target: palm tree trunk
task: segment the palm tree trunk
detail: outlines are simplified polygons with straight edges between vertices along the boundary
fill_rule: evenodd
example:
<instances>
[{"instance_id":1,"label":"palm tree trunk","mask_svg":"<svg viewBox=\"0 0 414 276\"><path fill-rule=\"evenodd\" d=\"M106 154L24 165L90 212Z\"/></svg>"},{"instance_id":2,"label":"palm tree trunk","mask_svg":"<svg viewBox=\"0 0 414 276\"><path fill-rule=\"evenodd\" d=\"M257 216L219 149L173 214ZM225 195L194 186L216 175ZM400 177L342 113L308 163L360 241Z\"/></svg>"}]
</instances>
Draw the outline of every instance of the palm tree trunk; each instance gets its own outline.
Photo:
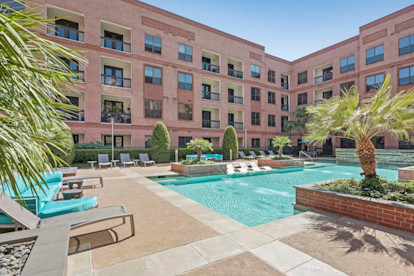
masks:
<instances>
[{"instance_id":1,"label":"palm tree trunk","mask_svg":"<svg viewBox=\"0 0 414 276\"><path fill-rule=\"evenodd\" d=\"M366 137L361 140L357 141L356 142L356 153L360 161L360 165L364 172L360 175L364 175L367 178L371 178L376 176L376 151L374 146L371 140L367 137Z\"/></svg>"},{"instance_id":2,"label":"palm tree trunk","mask_svg":"<svg viewBox=\"0 0 414 276\"><path fill-rule=\"evenodd\" d=\"M283 147L279 146L279 157L281 157L283 152Z\"/></svg>"},{"instance_id":3,"label":"palm tree trunk","mask_svg":"<svg viewBox=\"0 0 414 276\"><path fill-rule=\"evenodd\" d=\"M201 161L201 157L202 151L201 147L198 147L197 150L197 161L200 162Z\"/></svg>"}]
</instances>

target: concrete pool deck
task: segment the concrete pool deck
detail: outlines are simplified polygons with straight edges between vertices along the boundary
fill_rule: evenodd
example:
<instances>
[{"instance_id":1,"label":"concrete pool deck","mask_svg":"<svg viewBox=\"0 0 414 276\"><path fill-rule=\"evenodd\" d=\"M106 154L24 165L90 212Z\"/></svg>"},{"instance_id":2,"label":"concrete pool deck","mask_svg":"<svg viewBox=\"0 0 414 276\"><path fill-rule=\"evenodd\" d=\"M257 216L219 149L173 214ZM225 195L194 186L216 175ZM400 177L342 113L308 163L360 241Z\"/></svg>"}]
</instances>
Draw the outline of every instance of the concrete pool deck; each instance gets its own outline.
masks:
<instances>
[{"instance_id":1,"label":"concrete pool deck","mask_svg":"<svg viewBox=\"0 0 414 276\"><path fill-rule=\"evenodd\" d=\"M105 186L84 190L85 196L97 196L100 206L124 204L128 212L134 213L137 232L135 237L128 237L129 225L121 225L115 221L97 224L72 231L68 261L68 275L175 275L179 274L202 275L303 275L306 270L306 275L338 275L357 274L358 260L366 258L376 265L375 269L369 266L362 274L380 275L389 263L399 263L401 275L410 274L414 266L414 261L408 257L398 260L395 247L412 257L414 236L384 227L380 228L357 221L351 222L365 228L374 236L387 237L394 235L394 241L401 241L400 247L384 242L378 242L386 249L381 251L370 250L343 251L344 243L354 241L342 239L342 243L334 240L330 240L328 236L311 232L340 225L348 219L326 212L306 212L250 228L193 201L145 177L160 175L176 175L166 166L160 166L105 169L99 170L78 170L78 175L100 173L104 176ZM354 235L352 228L343 227L340 237ZM327 245L334 254L325 251ZM375 261L378 255L382 261ZM329 234L335 231L324 231Z\"/></svg>"}]
</instances>

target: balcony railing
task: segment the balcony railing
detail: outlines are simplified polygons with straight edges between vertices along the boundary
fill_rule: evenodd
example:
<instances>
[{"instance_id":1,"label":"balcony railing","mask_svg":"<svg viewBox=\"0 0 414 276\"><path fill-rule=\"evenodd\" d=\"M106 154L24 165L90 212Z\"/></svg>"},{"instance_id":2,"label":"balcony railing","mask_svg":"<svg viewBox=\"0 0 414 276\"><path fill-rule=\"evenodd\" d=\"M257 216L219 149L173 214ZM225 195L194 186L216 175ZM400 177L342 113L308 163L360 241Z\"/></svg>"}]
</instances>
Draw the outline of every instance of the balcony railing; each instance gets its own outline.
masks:
<instances>
[{"instance_id":1,"label":"balcony railing","mask_svg":"<svg viewBox=\"0 0 414 276\"><path fill-rule=\"evenodd\" d=\"M232 95L228 95L228 102L231 103L239 104L243 104L243 97L236 96Z\"/></svg>"},{"instance_id":2,"label":"balcony railing","mask_svg":"<svg viewBox=\"0 0 414 276\"><path fill-rule=\"evenodd\" d=\"M72 28L54 23L49 23L47 24L46 33L48 35L55 36L73 40L77 41L84 42L84 32L77 29Z\"/></svg>"},{"instance_id":3,"label":"balcony railing","mask_svg":"<svg viewBox=\"0 0 414 276\"><path fill-rule=\"evenodd\" d=\"M84 114L84 110L65 110L61 109L60 111L63 113L62 116L63 117L62 119L66 121L84 121L85 116Z\"/></svg>"},{"instance_id":4,"label":"balcony railing","mask_svg":"<svg viewBox=\"0 0 414 276\"><path fill-rule=\"evenodd\" d=\"M220 121L214 120L202 120L202 127L204 128L219 129L220 127Z\"/></svg>"},{"instance_id":5,"label":"balcony railing","mask_svg":"<svg viewBox=\"0 0 414 276\"><path fill-rule=\"evenodd\" d=\"M114 75L109 75L101 74L101 84L104 85L114 86L127 88L131 88L131 79L127 78L112 76Z\"/></svg>"},{"instance_id":6,"label":"balcony railing","mask_svg":"<svg viewBox=\"0 0 414 276\"><path fill-rule=\"evenodd\" d=\"M123 41L111 38L105 37L101 37L101 47L106 48L112 49L128 53L131 53L131 44Z\"/></svg>"},{"instance_id":7,"label":"balcony railing","mask_svg":"<svg viewBox=\"0 0 414 276\"><path fill-rule=\"evenodd\" d=\"M183 120L192 120L192 114L186 113L178 113L178 119Z\"/></svg>"},{"instance_id":8,"label":"balcony railing","mask_svg":"<svg viewBox=\"0 0 414 276\"><path fill-rule=\"evenodd\" d=\"M289 105L283 104L281 106L281 110L285 111L289 111Z\"/></svg>"},{"instance_id":9,"label":"balcony railing","mask_svg":"<svg viewBox=\"0 0 414 276\"><path fill-rule=\"evenodd\" d=\"M81 70L73 70L74 73L78 75L76 76L74 76L74 80L78 81L85 82L85 72Z\"/></svg>"},{"instance_id":10,"label":"balcony railing","mask_svg":"<svg viewBox=\"0 0 414 276\"><path fill-rule=\"evenodd\" d=\"M288 90L289 88L289 84L287 83L281 83L281 88L284 89Z\"/></svg>"},{"instance_id":11,"label":"balcony railing","mask_svg":"<svg viewBox=\"0 0 414 276\"><path fill-rule=\"evenodd\" d=\"M101 122L104 123L109 123L111 122L111 118L114 118L114 123L123 124L131 124L131 114L124 113L118 112L101 112Z\"/></svg>"},{"instance_id":12,"label":"balcony railing","mask_svg":"<svg viewBox=\"0 0 414 276\"><path fill-rule=\"evenodd\" d=\"M220 101L220 94L218 93L207 91L202 91L202 98L205 99L215 101Z\"/></svg>"},{"instance_id":13,"label":"balcony railing","mask_svg":"<svg viewBox=\"0 0 414 276\"><path fill-rule=\"evenodd\" d=\"M236 130L243 130L243 123L241 122L229 122L229 126L233 126L235 129Z\"/></svg>"},{"instance_id":14,"label":"balcony railing","mask_svg":"<svg viewBox=\"0 0 414 276\"><path fill-rule=\"evenodd\" d=\"M228 71L228 75L234 77L238 78L243 79L243 73L244 72L233 69L230 69L229 67Z\"/></svg>"},{"instance_id":15,"label":"balcony railing","mask_svg":"<svg viewBox=\"0 0 414 276\"><path fill-rule=\"evenodd\" d=\"M327 81L332 80L333 75L330 71L330 73L327 73L320 76L315 77L314 80L314 84L317 84L322 83Z\"/></svg>"},{"instance_id":16,"label":"balcony railing","mask_svg":"<svg viewBox=\"0 0 414 276\"><path fill-rule=\"evenodd\" d=\"M210 71L216 73L220 73L220 66L216 65L210 63L202 62L202 69L208 71Z\"/></svg>"},{"instance_id":17,"label":"balcony railing","mask_svg":"<svg viewBox=\"0 0 414 276\"><path fill-rule=\"evenodd\" d=\"M150 118L161 118L162 116L162 114L161 110L145 110L145 117Z\"/></svg>"}]
</instances>

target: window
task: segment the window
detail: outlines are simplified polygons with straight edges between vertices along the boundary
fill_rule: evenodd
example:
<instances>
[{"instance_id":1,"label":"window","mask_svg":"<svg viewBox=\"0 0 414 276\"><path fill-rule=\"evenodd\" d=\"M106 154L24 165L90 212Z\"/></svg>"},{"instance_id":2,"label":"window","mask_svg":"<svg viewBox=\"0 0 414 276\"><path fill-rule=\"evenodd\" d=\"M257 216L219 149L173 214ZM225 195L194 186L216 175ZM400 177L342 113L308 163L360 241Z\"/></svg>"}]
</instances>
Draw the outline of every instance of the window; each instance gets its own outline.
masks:
<instances>
[{"instance_id":1,"label":"window","mask_svg":"<svg viewBox=\"0 0 414 276\"><path fill-rule=\"evenodd\" d=\"M299 94L298 93L297 104L299 105L303 105L307 104L307 92Z\"/></svg>"},{"instance_id":2,"label":"window","mask_svg":"<svg viewBox=\"0 0 414 276\"><path fill-rule=\"evenodd\" d=\"M273 148L273 139L268 139L267 148L268 150L272 150Z\"/></svg>"},{"instance_id":3,"label":"window","mask_svg":"<svg viewBox=\"0 0 414 276\"><path fill-rule=\"evenodd\" d=\"M409 53L414 51L414 34L400 39L399 40L399 55L401 55Z\"/></svg>"},{"instance_id":4,"label":"window","mask_svg":"<svg viewBox=\"0 0 414 276\"><path fill-rule=\"evenodd\" d=\"M161 69L148 66L145 66L145 83L149 83L154 84L161 85L162 76Z\"/></svg>"},{"instance_id":5,"label":"window","mask_svg":"<svg viewBox=\"0 0 414 276\"><path fill-rule=\"evenodd\" d=\"M187 45L182 44L178 44L178 50L179 48L178 54L178 58L182 60L189 61L191 62L192 60L192 47Z\"/></svg>"},{"instance_id":6,"label":"window","mask_svg":"<svg viewBox=\"0 0 414 276\"><path fill-rule=\"evenodd\" d=\"M178 88L182 89L191 90L192 90L192 82L193 84L192 75L190 74L178 73Z\"/></svg>"},{"instance_id":7,"label":"window","mask_svg":"<svg viewBox=\"0 0 414 276\"><path fill-rule=\"evenodd\" d=\"M56 36L73 40L79 41L79 40L83 41L83 32L79 31L79 23L71 21L64 19L59 19L55 21L55 30L53 34Z\"/></svg>"},{"instance_id":8,"label":"window","mask_svg":"<svg viewBox=\"0 0 414 276\"><path fill-rule=\"evenodd\" d=\"M355 57L353 56L351 56L340 60L340 71L341 73L356 69L355 68Z\"/></svg>"},{"instance_id":9,"label":"window","mask_svg":"<svg viewBox=\"0 0 414 276\"><path fill-rule=\"evenodd\" d=\"M122 51L124 50L123 35L105 30L104 33L103 43L103 47L111 49L116 49L114 50Z\"/></svg>"},{"instance_id":10,"label":"window","mask_svg":"<svg viewBox=\"0 0 414 276\"><path fill-rule=\"evenodd\" d=\"M182 136L178 137L178 147L181 148L185 148L187 147L187 143L191 141L192 139L192 137L180 137Z\"/></svg>"},{"instance_id":11,"label":"window","mask_svg":"<svg viewBox=\"0 0 414 276\"><path fill-rule=\"evenodd\" d=\"M275 115L268 115L268 126L273 127L277 126L275 124Z\"/></svg>"},{"instance_id":12,"label":"window","mask_svg":"<svg viewBox=\"0 0 414 276\"><path fill-rule=\"evenodd\" d=\"M260 113L253 112L251 113L252 119L252 125L260 125Z\"/></svg>"},{"instance_id":13,"label":"window","mask_svg":"<svg viewBox=\"0 0 414 276\"><path fill-rule=\"evenodd\" d=\"M107 85L123 87L124 86L123 69L123 68L114 67L105 65L104 68L103 84Z\"/></svg>"},{"instance_id":14,"label":"window","mask_svg":"<svg viewBox=\"0 0 414 276\"><path fill-rule=\"evenodd\" d=\"M192 114L193 110L192 105L184 104L178 104L178 119L183 120L192 120Z\"/></svg>"},{"instance_id":15,"label":"window","mask_svg":"<svg viewBox=\"0 0 414 276\"><path fill-rule=\"evenodd\" d=\"M260 139L258 138L252 138L252 145L251 143L252 148L260 148Z\"/></svg>"},{"instance_id":16,"label":"window","mask_svg":"<svg viewBox=\"0 0 414 276\"><path fill-rule=\"evenodd\" d=\"M371 64L376 62L381 61L384 59L384 45L382 45L366 50L366 64Z\"/></svg>"},{"instance_id":17,"label":"window","mask_svg":"<svg viewBox=\"0 0 414 276\"><path fill-rule=\"evenodd\" d=\"M77 62L73 60L61 57L62 62L66 64L66 66L70 68L73 72L74 73L78 75L74 76L73 75L73 79L82 81L86 80L84 78L84 71L80 71L79 68L78 62Z\"/></svg>"},{"instance_id":18,"label":"window","mask_svg":"<svg viewBox=\"0 0 414 276\"><path fill-rule=\"evenodd\" d=\"M114 139L114 147L117 148L123 148L124 144L123 138L125 137L121 136L116 136L115 134ZM107 146L112 146L112 139L111 135L104 135L104 145Z\"/></svg>"},{"instance_id":19,"label":"window","mask_svg":"<svg viewBox=\"0 0 414 276\"><path fill-rule=\"evenodd\" d=\"M303 71L305 72L298 73L298 85L300 84L307 83L307 71Z\"/></svg>"},{"instance_id":20,"label":"window","mask_svg":"<svg viewBox=\"0 0 414 276\"><path fill-rule=\"evenodd\" d=\"M79 135L78 134L74 134L72 135L73 137L74 144L78 144L79 142Z\"/></svg>"},{"instance_id":21,"label":"window","mask_svg":"<svg viewBox=\"0 0 414 276\"><path fill-rule=\"evenodd\" d=\"M384 81L384 74L379 74L377 75L366 77L366 91L368 92L372 91L376 91L382 84Z\"/></svg>"},{"instance_id":22,"label":"window","mask_svg":"<svg viewBox=\"0 0 414 276\"><path fill-rule=\"evenodd\" d=\"M270 92L269 90L268 95L268 103L273 104L275 104L275 100L276 94L274 92Z\"/></svg>"},{"instance_id":23,"label":"window","mask_svg":"<svg viewBox=\"0 0 414 276\"><path fill-rule=\"evenodd\" d=\"M383 149L385 148L385 144L384 140L385 142L384 136L376 136L371 139L373 144L376 149Z\"/></svg>"},{"instance_id":24,"label":"window","mask_svg":"<svg viewBox=\"0 0 414 276\"><path fill-rule=\"evenodd\" d=\"M275 71L271 70L266 71L268 72L268 81L271 82L275 83ZM260 73L260 67L259 69L259 75Z\"/></svg>"},{"instance_id":25,"label":"window","mask_svg":"<svg viewBox=\"0 0 414 276\"><path fill-rule=\"evenodd\" d=\"M408 84L413 84L414 82L414 66L410 66L412 67L403 68L399 70L399 84L400 86Z\"/></svg>"},{"instance_id":26,"label":"window","mask_svg":"<svg viewBox=\"0 0 414 276\"><path fill-rule=\"evenodd\" d=\"M2 12L6 11L6 14L14 12L13 9L14 10L20 11L24 10L24 1L10 0L0 0L0 4L1 3L8 6L13 10L9 10L8 7L2 6L0 6L0 12Z\"/></svg>"},{"instance_id":27,"label":"window","mask_svg":"<svg viewBox=\"0 0 414 276\"><path fill-rule=\"evenodd\" d=\"M281 132L287 132L286 125L286 124L288 121L288 117L286 116L282 116L281 119Z\"/></svg>"},{"instance_id":28,"label":"window","mask_svg":"<svg viewBox=\"0 0 414 276\"><path fill-rule=\"evenodd\" d=\"M145 34L145 51L161 54L161 39L160 37L152 36L154 35Z\"/></svg>"},{"instance_id":29,"label":"window","mask_svg":"<svg viewBox=\"0 0 414 276\"><path fill-rule=\"evenodd\" d=\"M252 63L251 68L251 76L255 78L260 78L260 66L254 65Z\"/></svg>"},{"instance_id":30,"label":"window","mask_svg":"<svg viewBox=\"0 0 414 276\"><path fill-rule=\"evenodd\" d=\"M162 103L161 101L145 100L145 117L159 118L163 117L161 116L162 112Z\"/></svg>"},{"instance_id":31,"label":"window","mask_svg":"<svg viewBox=\"0 0 414 276\"><path fill-rule=\"evenodd\" d=\"M251 100L260 101L260 89L252 87L251 88Z\"/></svg>"},{"instance_id":32,"label":"window","mask_svg":"<svg viewBox=\"0 0 414 276\"><path fill-rule=\"evenodd\" d=\"M150 141L152 136L150 135L145 135L145 148L151 148Z\"/></svg>"},{"instance_id":33,"label":"window","mask_svg":"<svg viewBox=\"0 0 414 276\"><path fill-rule=\"evenodd\" d=\"M347 90L348 90L355 84L354 81L350 81L352 82L348 82L340 84L340 89L342 95L342 91Z\"/></svg>"},{"instance_id":34,"label":"window","mask_svg":"<svg viewBox=\"0 0 414 276\"><path fill-rule=\"evenodd\" d=\"M355 148L355 141L353 140L348 139L344 138L341 138L340 141L340 148Z\"/></svg>"}]
</instances>

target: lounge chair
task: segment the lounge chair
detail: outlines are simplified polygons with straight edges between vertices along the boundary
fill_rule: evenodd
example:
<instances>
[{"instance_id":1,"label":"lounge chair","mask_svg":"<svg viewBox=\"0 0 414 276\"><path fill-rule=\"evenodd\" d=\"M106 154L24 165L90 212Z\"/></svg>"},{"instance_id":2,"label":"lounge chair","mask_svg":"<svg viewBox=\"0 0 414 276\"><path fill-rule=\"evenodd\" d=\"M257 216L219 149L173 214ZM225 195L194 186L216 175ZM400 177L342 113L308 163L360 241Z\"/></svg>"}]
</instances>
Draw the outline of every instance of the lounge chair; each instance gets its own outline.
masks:
<instances>
[{"instance_id":1,"label":"lounge chair","mask_svg":"<svg viewBox=\"0 0 414 276\"><path fill-rule=\"evenodd\" d=\"M276 155L272 150L268 150L269 155L272 156L276 156Z\"/></svg>"},{"instance_id":2,"label":"lounge chair","mask_svg":"<svg viewBox=\"0 0 414 276\"><path fill-rule=\"evenodd\" d=\"M247 173L248 171L248 165L247 167L246 163L239 163L240 167L240 172L243 173Z\"/></svg>"},{"instance_id":3,"label":"lounge chair","mask_svg":"<svg viewBox=\"0 0 414 276\"><path fill-rule=\"evenodd\" d=\"M262 155L261 156L265 157L268 156L263 150L261 150L258 152Z\"/></svg>"},{"instance_id":4,"label":"lounge chair","mask_svg":"<svg viewBox=\"0 0 414 276\"><path fill-rule=\"evenodd\" d=\"M253 170L256 171L261 171L261 169L266 170L271 170L272 168L268 166L264 166L260 167L254 162L251 162L250 164Z\"/></svg>"},{"instance_id":5,"label":"lounge chair","mask_svg":"<svg viewBox=\"0 0 414 276\"><path fill-rule=\"evenodd\" d=\"M98 154L98 164L100 169L103 166L110 166L112 169L112 164L109 160L109 158L108 154Z\"/></svg>"},{"instance_id":6,"label":"lounge chair","mask_svg":"<svg viewBox=\"0 0 414 276\"><path fill-rule=\"evenodd\" d=\"M147 164L151 165L155 165L155 161L149 159L148 154L144 153L143 154L139 154L141 164L144 164L142 165L147 166Z\"/></svg>"},{"instance_id":7,"label":"lounge chair","mask_svg":"<svg viewBox=\"0 0 414 276\"><path fill-rule=\"evenodd\" d=\"M103 179L102 175L98 174L94 174L94 175L75 176L67 177L63 177L62 181L63 181L64 184L71 180L80 180L93 179L98 178L102 187L104 186L103 183Z\"/></svg>"},{"instance_id":8,"label":"lounge chair","mask_svg":"<svg viewBox=\"0 0 414 276\"><path fill-rule=\"evenodd\" d=\"M227 164L227 174L234 174L235 173L235 169L233 165L231 164Z\"/></svg>"},{"instance_id":9,"label":"lounge chair","mask_svg":"<svg viewBox=\"0 0 414 276\"><path fill-rule=\"evenodd\" d=\"M251 155L252 156L257 159L258 158L262 158L267 156L265 155L263 155L257 156L255 152L253 151L249 151Z\"/></svg>"},{"instance_id":10,"label":"lounge chair","mask_svg":"<svg viewBox=\"0 0 414 276\"><path fill-rule=\"evenodd\" d=\"M241 158L247 160L251 160L256 159L252 156L246 156L244 152L243 151L239 151L239 154Z\"/></svg>"},{"instance_id":11,"label":"lounge chair","mask_svg":"<svg viewBox=\"0 0 414 276\"><path fill-rule=\"evenodd\" d=\"M128 153L122 153L120 154L120 158L121 164L125 167L126 165L130 165L135 166L135 162L130 160L130 154Z\"/></svg>"}]
</instances>

